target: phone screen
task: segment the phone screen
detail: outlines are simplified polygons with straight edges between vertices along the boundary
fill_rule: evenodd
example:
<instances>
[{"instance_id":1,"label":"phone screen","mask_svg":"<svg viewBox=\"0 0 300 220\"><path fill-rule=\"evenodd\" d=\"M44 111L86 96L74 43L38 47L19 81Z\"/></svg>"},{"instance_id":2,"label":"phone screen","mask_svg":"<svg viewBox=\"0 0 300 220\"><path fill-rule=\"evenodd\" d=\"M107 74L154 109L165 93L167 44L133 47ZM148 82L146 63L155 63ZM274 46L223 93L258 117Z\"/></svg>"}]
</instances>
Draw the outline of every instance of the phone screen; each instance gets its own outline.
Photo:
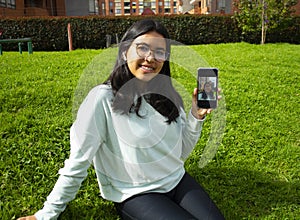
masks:
<instances>
[{"instance_id":1,"label":"phone screen","mask_svg":"<svg viewBox=\"0 0 300 220\"><path fill-rule=\"evenodd\" d=\"M198 77L197 81L198 81L197 86L198 90L197 99L197 103L199 108L216 108L217 106L217 99L218 93L217 95L218 87L218 69L214 68L199 68L198 71Z\"/></svg>"}]
</instances>

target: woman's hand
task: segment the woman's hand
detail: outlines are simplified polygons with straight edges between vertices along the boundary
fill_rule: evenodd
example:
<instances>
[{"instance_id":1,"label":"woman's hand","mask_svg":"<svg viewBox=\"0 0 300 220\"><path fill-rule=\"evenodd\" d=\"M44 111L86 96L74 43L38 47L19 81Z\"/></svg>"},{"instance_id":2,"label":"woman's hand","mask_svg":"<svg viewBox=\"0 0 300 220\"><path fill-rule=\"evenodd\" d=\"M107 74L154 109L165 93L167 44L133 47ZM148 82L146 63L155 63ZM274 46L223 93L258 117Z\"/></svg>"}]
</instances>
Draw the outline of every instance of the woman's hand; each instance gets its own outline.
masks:
<instances>
[{"instance_id":1,"label":"woman's hand","mask_svg":"<svg viewBox=\"0 0 300 220\"><path fill-rule=\"evenodd\" d=\"M199 108L197 105L197 88L195 88L193 92L192 109L191 111L194 117L200 120L204 119L206 115L211 113L213 110L212 108L208 109ZM218 101L221 97L218 96ZM221 90L218 90L218 94L220 91Z\"/></svg>"},{"instance_id":2,"label":"woman's hand","mask_svg":"<svg viewBox=\"0 0 300 220\"><path fill-rule=\"evenodd\" d=\"M33 215L31 216L21 217L16 220L37 220L35 216Z\"/></svg>"}]
</instances>

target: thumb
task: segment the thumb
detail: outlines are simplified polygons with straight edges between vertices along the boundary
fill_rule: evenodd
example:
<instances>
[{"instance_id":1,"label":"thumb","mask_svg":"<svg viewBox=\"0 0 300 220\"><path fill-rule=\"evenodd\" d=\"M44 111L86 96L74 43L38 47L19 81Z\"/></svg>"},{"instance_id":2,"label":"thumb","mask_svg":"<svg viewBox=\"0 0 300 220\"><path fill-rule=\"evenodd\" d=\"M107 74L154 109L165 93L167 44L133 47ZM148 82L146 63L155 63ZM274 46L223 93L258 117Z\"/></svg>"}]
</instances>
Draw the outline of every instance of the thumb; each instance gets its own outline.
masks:
<instances>
[{"instance_id":1,"label":"thumb","mask_svg":"<svg viewBox=\"0 0 300 220\"><path fill-rule=\"evenodd\" d=\"M197 96L198 90L197 88L194 88L193 95L193 101L195 104L197 100Z\"/></svg>"}]
</instances>

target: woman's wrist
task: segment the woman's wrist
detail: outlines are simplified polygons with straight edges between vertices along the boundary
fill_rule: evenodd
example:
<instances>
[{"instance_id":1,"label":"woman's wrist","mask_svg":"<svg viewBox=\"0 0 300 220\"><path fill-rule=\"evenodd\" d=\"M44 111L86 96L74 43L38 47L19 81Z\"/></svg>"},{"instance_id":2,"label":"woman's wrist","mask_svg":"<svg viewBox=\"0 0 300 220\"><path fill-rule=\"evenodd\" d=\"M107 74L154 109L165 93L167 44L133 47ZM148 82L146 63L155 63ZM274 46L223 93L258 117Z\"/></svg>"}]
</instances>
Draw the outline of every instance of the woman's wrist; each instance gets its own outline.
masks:
<instances>
[{"instance_id":1,"label":"woman's wrist","mask_svg":"<svg viewBox=\"0 0 300 220\"><path fill-rule=\"evenodd\" d=\"M201 120L201 121L205 119L205 114L201 115L202 114L198 114L197 110L196 112L192 110L194 109L191 109L191 115L197 120Z\"/></svg>"}]
</instances>

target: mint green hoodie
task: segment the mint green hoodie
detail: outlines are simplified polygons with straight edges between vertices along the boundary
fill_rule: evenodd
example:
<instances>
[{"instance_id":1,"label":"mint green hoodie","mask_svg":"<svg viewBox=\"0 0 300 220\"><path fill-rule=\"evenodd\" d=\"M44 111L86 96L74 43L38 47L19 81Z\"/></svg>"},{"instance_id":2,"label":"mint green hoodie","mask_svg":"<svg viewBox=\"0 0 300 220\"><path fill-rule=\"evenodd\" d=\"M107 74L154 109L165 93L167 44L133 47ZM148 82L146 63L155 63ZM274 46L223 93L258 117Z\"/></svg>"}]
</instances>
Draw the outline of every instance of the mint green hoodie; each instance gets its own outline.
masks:
<instances>
[{"instance_id":1,"label":"mint green hoodie","mask_svg":"<svg viewBox=\"0 0 300 220\"><path fill-rule=\"evenodd\" d=\"M144 117L139 117L134 113L127 115L113 112L111 106L113 98L112 88L108 85L99 85L91 90L81 105L77 117L70 130L71 153L69 158L65 162L65 166L59 170L59 177L43 208L35 214L37 219L57 219L59 215L65 208L67 203L74 198L82 182L87 175L87 170L93 163L96 173L101 195L105 199L116 202L121 202L136 194L152 192L159 192L164 193L170 191L179 183L185 172L184 167L184 161L193 149L198 140L202 128L203 120L196 120L190 112L187 120L183 109L181 109L180 116L177 121L170 124L166 123L166 118L159 113L143 99L140 109L140 114Z\"/></svg>"}]
</instances>

